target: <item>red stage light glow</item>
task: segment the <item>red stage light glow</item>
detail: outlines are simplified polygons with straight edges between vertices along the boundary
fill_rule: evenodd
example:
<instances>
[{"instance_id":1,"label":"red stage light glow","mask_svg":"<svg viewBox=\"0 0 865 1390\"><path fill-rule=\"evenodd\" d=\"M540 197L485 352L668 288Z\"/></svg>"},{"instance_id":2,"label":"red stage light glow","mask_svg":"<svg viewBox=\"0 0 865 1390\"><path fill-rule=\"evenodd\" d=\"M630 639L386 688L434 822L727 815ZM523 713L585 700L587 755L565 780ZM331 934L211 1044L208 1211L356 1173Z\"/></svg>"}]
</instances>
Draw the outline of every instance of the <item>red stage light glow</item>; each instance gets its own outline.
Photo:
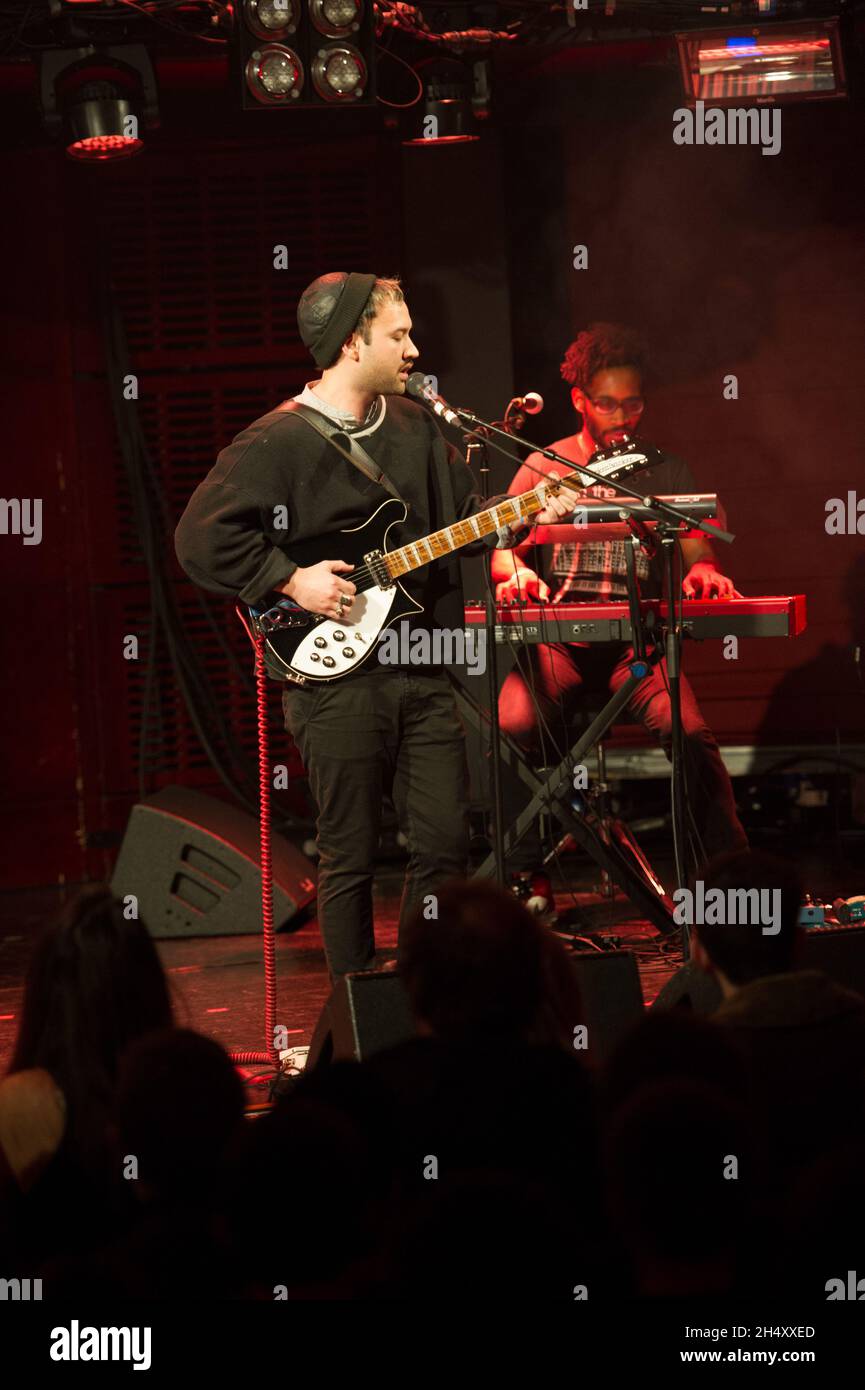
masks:
<instances>
[{"instance_id":1,"label":"red stage light glow","mask_svg":"<svg viewBox=\"0 0 865 1390\"><path fill-rule=\"evenodd\" d=\"M86 162L99 162L111 159L125 158L138 153L144 148L144 142L139 138L116 135L100 135L86 138L75 142L67 147L67 153L73 158Z\"/></svg>"}]
</instances>

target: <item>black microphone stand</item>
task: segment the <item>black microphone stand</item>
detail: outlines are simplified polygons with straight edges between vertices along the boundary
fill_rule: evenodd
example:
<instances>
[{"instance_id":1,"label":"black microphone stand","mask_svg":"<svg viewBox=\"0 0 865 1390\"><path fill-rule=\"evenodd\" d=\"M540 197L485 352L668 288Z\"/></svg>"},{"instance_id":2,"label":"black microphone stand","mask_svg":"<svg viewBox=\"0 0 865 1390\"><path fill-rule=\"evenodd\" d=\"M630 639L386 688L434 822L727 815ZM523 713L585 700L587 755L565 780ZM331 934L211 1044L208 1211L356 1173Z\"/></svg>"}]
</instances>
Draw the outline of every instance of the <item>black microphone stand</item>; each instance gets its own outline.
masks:
<instances>
[{"instance_id":1,"label":"black microphone stand","mask_svg":"<svg viewBox=\"0 0 865 1390\"><path fill-rule=\"evenodd\" d=\"M495 865L495 880L504 887L506 881L501 764L498 752L500 745L500 734L498 710L498 669L495 624L495 598L491 570L491 552L487 551L483 558L485 585L485 621L483 630L486 649L490 720L491 798L493 819L492 845ZM467 462L471 468L477 460L481 499L485 506L489 499L489 460L485 432L479 428L467 439L466 448Z\"/></svg>"},{"instance_id":2,"label":"black microphone stand","mask_svg":"<svg viewBox=\"0 0 865 1390\"><path fill-rule=\"evenodd\" d=\"M686 794L684 770L684 736L681 715L681 662L682 630L680 582L677 589L675 578L675 565L677 544L674 530L664 522L658 524L663 566L663 587L668 603L668 622L666 632L666 661L671 713L671 803L674 857L677 887L685 887L687 882L687 867L685 855L686 815ZM689 939L688 926L686 921L683 926L683 960L689 958Z\"/></svg>"},{"instance_id":3,"label":"black microphone stand","mask_svg":"<svg viewBox=\"0 0 865 1390\"><path fill-rule=\"evenodd\" d=\"M493 822L492 846L496 881L503 887L506 883L506 866L504 846L504 816L500 750L501 740L498 707L498 659L497 654L495 589L491 573L492 551L484 554L485 606L484 639L486 643L489 705L489 756L491 764L491 802ZM500 422L478 422L477 428L466 433L467 464L472 467L477 453L481 500L487 505L490 496L488 435L492 429L510 437L524 425L525 412L514 409L513 399L506 409L504 420Z\"/></svg>"},{"instance_id":4,"label":"black microphone stand","mask_svg":"<svg viewBox=\"0 0 865 1390\"><path fill-rule=\"evenodd\" d=\"M667 595L669 621L667 628L666 655L671 707L671 801L675 870L678 887L686 887L687 873L684 853L686 801L685 794L683 730L681 720L681 643L682 635L681 594L675 593L674 554L677 529L704 530L704 522L681 509L650 495L644 495L617 479L616 486L621 493L638 501L656 517L663 555L664 585ZM486 441L491 433L511 439L511 432L491 422L484 421L464 408L450 407L464 433L471 435L482 431ZM602 483L609 482L603 475L595 474L590 466L578 465L551 449L521 438L519 442L548 460L564 465L566 473L578 472ZM731 544L735 535L714 525L711 529L712 538ZM689 935L686 923L683 929L683 953L686 960L689 946ZM494 625L490 612L490 596L488 592L487 625L492 629ZM633 523L635 519L623 508L622 519ZM494 645L494 630L487 639ZM639 441L632 441L635 450L639 450ZM496 734L498 738L498 723L496 717ZM509 451L501 450L513 459Z\"/></svg>"}]
</instances>

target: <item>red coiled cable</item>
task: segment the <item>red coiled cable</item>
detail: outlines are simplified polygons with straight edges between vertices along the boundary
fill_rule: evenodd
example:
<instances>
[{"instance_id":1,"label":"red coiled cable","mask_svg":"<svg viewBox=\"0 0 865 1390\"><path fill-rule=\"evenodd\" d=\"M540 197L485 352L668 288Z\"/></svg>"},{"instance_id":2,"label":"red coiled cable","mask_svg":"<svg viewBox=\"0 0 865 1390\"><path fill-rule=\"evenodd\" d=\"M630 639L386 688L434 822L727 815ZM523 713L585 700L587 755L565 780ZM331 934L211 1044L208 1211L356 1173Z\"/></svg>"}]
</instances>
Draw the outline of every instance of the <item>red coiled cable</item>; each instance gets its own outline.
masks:
<instances>
[{"instance_id":1,"label":"red coiled cable","mask_svg":"<svg viewBox=\"0 0 865 1390\"><path fill-rule=\"evenodd\" d=\"M275 1038L277 998L272 868L269 739L267 698L267 677L264 656L265 640L263 634L253 634L241 615L255 649L256 706L258 737L261 893L265 988L265 1051L230 1052L231 1059L237 1063L255 1063L272 1064L278 1071L280 1060Z\"/></svg>"}]
</instances>

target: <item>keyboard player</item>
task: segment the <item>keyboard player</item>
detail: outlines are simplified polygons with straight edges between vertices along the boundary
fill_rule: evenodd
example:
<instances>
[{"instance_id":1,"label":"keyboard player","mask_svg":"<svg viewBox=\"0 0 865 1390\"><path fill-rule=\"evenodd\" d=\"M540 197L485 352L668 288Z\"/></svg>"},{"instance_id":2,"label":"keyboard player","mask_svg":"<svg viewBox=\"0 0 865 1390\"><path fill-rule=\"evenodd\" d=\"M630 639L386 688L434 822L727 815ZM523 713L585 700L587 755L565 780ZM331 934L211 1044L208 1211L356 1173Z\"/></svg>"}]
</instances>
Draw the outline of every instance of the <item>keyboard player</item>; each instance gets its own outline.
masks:
<instances>
[{"instance_id":1,"label":"keyboard player","mask_svg":"<svg viewBox=\"0 0 865 1390\"><path fill-rule=\"evenodd\" d=\"M501 726L535 760L542 758L539 713L562 751L574 741L570 726L575 710L588 692L613 692L626 680L632 649L625 644L542 644L525 646L501 690L499 708ZM578 430L550 447L578 464L587 464L594 450L618 443L623 432L637 436L644 411L644 352L637 334L619 324L593 323L570 344L561 367L577 417ZM614 601L627 598L625 539L580 543L577 529L574 542L554 546L547 576L538 575L527 563L530 545L493 552L492 571L498 602L538 599L559 603ZM705 855L747 846L747 838L737 815L732 788L714 736L705 723L686 677L680 683L687 798ZM736 593L732 580L718 570L711 544L703 538L680 540L683 563L683 594L688 598L728 597ZM671 735L670 699L665 686L666 664L662 660L636 689L627 711L658 738L669 755ZM687 494L699 491L686 463L668 455L663 462L640 474L638 486L647 494ZM537 884L542 856L537 824L513 851L508 864L512 874L531 873ZM532 454L517 472L508 491L514 495L534 487L542 473L563 472L539 454ZM635 561L642 597L660 597L662 582L659 558L651 561L638 549ZM505 774L505 824L513 823L529 796L521 783ZM592 485L588 495L616 495L615 486ZM549 762L559 756L547 743Z\"/></svg>"}]
</instances>

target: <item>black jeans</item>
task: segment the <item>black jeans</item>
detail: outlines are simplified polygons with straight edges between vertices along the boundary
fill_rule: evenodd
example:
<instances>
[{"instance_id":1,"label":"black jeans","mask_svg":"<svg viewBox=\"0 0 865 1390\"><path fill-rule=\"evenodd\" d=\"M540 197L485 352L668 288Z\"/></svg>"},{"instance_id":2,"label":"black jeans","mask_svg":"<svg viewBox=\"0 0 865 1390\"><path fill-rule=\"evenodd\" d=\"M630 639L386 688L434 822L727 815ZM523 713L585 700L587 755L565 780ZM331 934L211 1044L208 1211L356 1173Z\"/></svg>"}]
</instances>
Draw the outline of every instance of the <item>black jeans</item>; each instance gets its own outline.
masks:
<instances>
[{"instance_id":1,"label":"black jeans","mask_svg":"<svg viewBox=\"0 0 865 1390\"><path fill-rule=\"evenodd\" d=\"M332 981L350 971L370 969L375 955L372 889L384 794L392 797L403 833L407 836L409 858L400 910L400 937L408 917L443 880L466 872L468 857L468 779L464 734L446 672L378 668L345 680L306 688L286 684L283 696L284 721L301 754L318 809L317 840L319 855L318 918Z\"/></svg>"},{"instance_id":2,"label":"black jeans","mask_svg":"<svg viewBox=\"0 0 865 1390\"><path fill-rule=\"evenodd\" d=\"M597 695L603 689L611 694L626 681L633 648L566 644L530 646L520 662L526 673L515 667L504 681L499 700L500 727L536 757L541 749L538 707L553 740L564 750L574 741L568 726L586 686ZM733 790L716 741L702 717L689 682L683 675L680 682L686 793L707 858L726 850L747 849L747 837L737 815ZM663 658L635 690L627 708L629 715L657 736L669 757L671 742L671 712L666 680L666 662ZM510 856L509 865L514 872L537 867L542 859L540 839L536 822ZM526 805L530 794L514 775L504 780L505 820L509 825ZM558 761L548 737L547 744L549 761Z\"/></svg>"}]
</instances>

